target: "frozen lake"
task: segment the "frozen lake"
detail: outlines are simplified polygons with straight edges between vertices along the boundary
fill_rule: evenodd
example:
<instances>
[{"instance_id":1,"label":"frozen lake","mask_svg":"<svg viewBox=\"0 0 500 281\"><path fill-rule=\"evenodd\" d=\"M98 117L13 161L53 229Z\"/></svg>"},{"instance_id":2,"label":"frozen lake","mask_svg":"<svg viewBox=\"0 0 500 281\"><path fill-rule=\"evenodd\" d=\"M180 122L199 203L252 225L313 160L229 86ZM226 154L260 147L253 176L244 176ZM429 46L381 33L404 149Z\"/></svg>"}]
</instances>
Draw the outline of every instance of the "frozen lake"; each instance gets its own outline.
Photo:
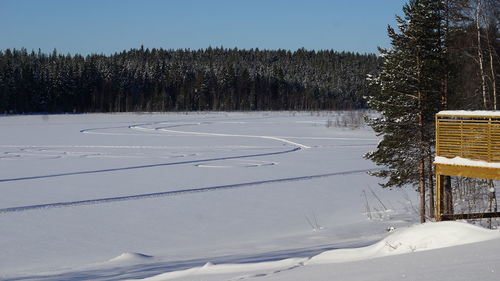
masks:
<instances>
[{"instance_id":1,"label":"frozen lake","mask_svg":"<svg viewBox=\"0 0 500 281\"><path fill-rule=\"evenodd\" d=\"M299 256L308 256L326 249L365 245L384 236L388 226L409 225L415 218L416 195L412 190L383 190L377 186L378 180L366 173L378 167L361 157L376 146L379 138L368 128L349 129L336 120L347 120L338 113L259 112L255 113L214 113L40 115L0 117L0 250L0 278L26 277L36 274L47 274L46 280L83 276L92 279L115 280L127 277L141 278L167 271L200 265L207 261L234 262L264 261ZM123 253L142 253L126 260L114 259ZM142 270L133 270L136 264L143 264ZM57 275L70 271L73 275Z\"/></svg>"}]
</instances>

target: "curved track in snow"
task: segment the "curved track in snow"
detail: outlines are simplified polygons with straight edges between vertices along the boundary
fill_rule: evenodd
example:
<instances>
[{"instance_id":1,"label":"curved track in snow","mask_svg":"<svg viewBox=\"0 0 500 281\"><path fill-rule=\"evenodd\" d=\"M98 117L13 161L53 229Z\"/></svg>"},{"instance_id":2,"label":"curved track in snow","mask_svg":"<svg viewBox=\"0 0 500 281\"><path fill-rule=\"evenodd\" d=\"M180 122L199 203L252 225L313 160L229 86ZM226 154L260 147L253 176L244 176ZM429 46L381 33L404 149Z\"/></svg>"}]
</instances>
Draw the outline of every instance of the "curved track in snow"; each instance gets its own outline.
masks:
<instances>
[{"instance_id":1,"label":"curved track in snow","mask_svg":"<svg viewBox=\"0 0 500 281\"><path fill-rule=\"evenodd\" d=\"M247 187L266 184L287 182L309 180L320 178L344 175L365 173L381 169L379 168L374 168L372 169L368 169L345 171L314 175L294 177L274 179L249 182L205 187L185 189L170 191L151 193L140 194L125 196L112 197L84 200L60 202L32 205L4 208L0 209L0 214L52 208L71 207L86 205L102 204L122 201L137 200L160 197L175 196L183 195L202 192L217 191Z\"/></svg>"},{"instance_id":2,"label":"curved track in snow","mask_svg":"<svg viewBox=\"0 0 500 281\"><path fill-rule=\"evenodd\" d=\"M173 162L162 163L145 165L131 166L126 167L112 168L96 170L91 170L54 174L33 176L13 178L0 179L0 183L4 182L8 182L39 179L58 177L88 174L102 173L118 171L150 168L157 167L179 165L200 163L207 162L225 160L238 159L256 157L275 155L283 154L297 151L301 149L300 147L295 147L295 148L282 151L275 152L271 152L256 154L239 155L235 156L221 157L205 159L192 160Z\"/></svg>"},{"instance_id":3,"label":"curved track in snow","mask_svg":"<svg viewBox=\"0 0 500 281\"><path fill-rule=\"evenodd\" d=\"M8 178L0 179L0 183L69 176L100 173L150 168L176 165L195 164L200 167L205 167L202 163L276 155L289 153L304 149L309 149L313 147L296 142L291 141L286 138L305 139L316 139L313 137L283 137L259 135L230 134L172 130L172 128L210 124L214 122L183 122L175 123L167 121L160 121L124 126L120 126L84 129L80 130L81 133L119 135L132 135L128 133L114 132L102 132L102 130L119 129L128 129L140 131L142 136L160 136L157 134L147 132L165 132L180 135L228 137L255 138L271 140L279 142L285 145L290 145L294 147L286 150L232 156L162 163L122 167L51 174L13 178ZM379 168L374 168L370 169L363 169L304 176L282 178L213 186L194 188L181 189L170 191L140 194L73 201L58 202L5 208L0 209L0 214L50 208L71 207L86 205L102 204L120 201L136 200L159 197L174 196L202 192L226 190L266 184L285 182L308 180L319 178L343 175L356 174L379 170ZM321 139L339 139L346 140L354 138L318 138ZM107 148L112 146L97 146ZM206 167L213 167L209 165Z\"/></svg>"},{"instance_id":4,"label":"curved track in snow","mask_svg":"<svg viewBox=\"0 0 500 281\"><path fill-rule=\"evenodd\" d=\"M161 131L170 133L191 135L200 136L231 137L252 138L267 139L277 141L288 144L305 149L311 148L311 147L295 142L286 139L281 137L270 136L256 135L232 134L215 133L203 132L183 131L177 130L171 130L171 128L198 125L204 124L203 122L201 123L196 123L180 124L162 127L150 128L144 127L144 125L154 125L152 124L147 124L133 125L128 127L131 129L146 131ZM161 124L160 122L155 124Z\"/></svg>"},{"instance_id":5,"label":"curved track in snow","mask_svg":"<svg viewBox=\"0 0 500 281\"><path fill-rule=\"evenodd\" d=\"M12 178L8 178L0 179L0 183L7 182L30 180L48 178L68 176L87 174L104 173L109 172L140 169L167 166L187 164L193 164L214 161L237 159L275 155L283 154L297 151L301 149L309 149L311 147L281 138L270 136L243 135L210 133L185 131L169 130L171 128L198 125L204 124L204 122L197 122L173 124L169 126L165 126L152 128L145 127L155 125L169 123L168 121L161 121L159 122L146 123L124 126L120 126L96 128L84 129L80 130L81 133L102 134L108 134L115 135L116 133L97 132L101 130L116 129L121 129L125 128L139 130L143 132L148 131L161 131L179 134L183 134L201 136L212 136L235 137L252 138L269 139L281 142L285 144L296 146L295 148L283 151L253 154L224 157L219 157L207 159L193 160L155 164L124 167L95 170L91 170L52 174ZM150 136L156 134L144 134ZM121 136L124 133L117 133Z\"/></svg>"}]
</instances>

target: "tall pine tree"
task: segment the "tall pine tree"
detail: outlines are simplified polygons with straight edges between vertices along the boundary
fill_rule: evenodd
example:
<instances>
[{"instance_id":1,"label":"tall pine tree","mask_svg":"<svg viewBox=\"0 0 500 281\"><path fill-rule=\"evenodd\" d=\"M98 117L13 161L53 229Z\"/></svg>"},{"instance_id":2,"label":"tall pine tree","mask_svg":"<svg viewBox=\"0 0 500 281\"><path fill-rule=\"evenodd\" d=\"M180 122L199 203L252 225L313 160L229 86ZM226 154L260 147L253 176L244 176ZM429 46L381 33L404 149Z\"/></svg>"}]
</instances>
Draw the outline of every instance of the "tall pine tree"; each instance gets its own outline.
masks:
<instances>
[{"instance_id":1,"label":"tall pine tree","mask_svg":"<svg viewBox=\"0 0 500 281\"><path fill-rule=\"evenodd\" d=\"M411 0L403 7L404 17L396 17L398 23L399 33L395 31L392 27L388 27L388 34L391 40L392 49L380 49L384 61L380 75L371 79L379 89L376 94L369 97L368 102L369 106L379 112L381 116L368 120L375 132L383 137L376 150L365 155L365 157L386 168L373 174L388 180L381 186L388 187L410 185L418 186L421 206L420 211L421 222L425 221L426 216L425 207L426 189L433 189L432 150L434 139L434 115L439 110L442 78L443 52L442 19L444 10L440 1L428 0Z\"/></svg>"}]
</instances>

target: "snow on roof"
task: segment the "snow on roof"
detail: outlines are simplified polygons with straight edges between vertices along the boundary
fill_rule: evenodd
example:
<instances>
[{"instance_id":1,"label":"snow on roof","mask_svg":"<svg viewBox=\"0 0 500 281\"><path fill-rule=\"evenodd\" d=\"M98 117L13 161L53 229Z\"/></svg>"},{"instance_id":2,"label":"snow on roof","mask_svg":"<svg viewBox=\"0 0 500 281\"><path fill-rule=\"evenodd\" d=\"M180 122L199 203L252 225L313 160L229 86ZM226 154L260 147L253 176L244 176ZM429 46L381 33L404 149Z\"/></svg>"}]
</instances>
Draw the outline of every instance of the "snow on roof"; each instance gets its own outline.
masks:
<instances>
[{"instance_id":1,"label":"snow on roof","mask_svg":"<svg viewBox=\"0 0 500 281\"><path fill-rule=\"evenodd\" d=\"M500 117L500 111L495 111L475 110L470 110L472 111L464 110L444 110L446 111L441 111L437 113L437 115L444 116L449 116L447 115L454 116L452 115L469 116L496 116Z\"/></svg>"},{"instance_id":2,"label":"snow on roof","mask_svg":"<svg viewBox=\"0 0 500 281\"><path fill-rule=\"evenodd\" d=\"M448 158L440 156L436 156L434 162L436 164L458 165L465 166L483 167L490 168L500 168L500 163L492 163L484 161L478 160L474 160L460 157Z\"/></svg>"}]
</instances>

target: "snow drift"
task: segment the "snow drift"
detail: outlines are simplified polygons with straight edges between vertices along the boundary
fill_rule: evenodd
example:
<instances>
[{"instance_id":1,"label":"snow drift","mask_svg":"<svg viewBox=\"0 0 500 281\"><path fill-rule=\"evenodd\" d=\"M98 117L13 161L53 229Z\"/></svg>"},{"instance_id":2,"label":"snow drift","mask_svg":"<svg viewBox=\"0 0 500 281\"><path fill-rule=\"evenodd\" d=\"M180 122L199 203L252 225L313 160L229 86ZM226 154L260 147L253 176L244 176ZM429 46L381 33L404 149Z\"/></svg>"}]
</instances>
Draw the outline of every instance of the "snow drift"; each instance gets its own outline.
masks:
<instances>
[{"instance_id":1,"label":"snow drift","mask_svg":"<svg viewBox=\"0 0 500 281\"><path fill-rule=\"evenodd\" d=\"M490 230L465 223L448 221L450 222L429 223L413 226L409 228L398 230L374 245L360 248L350 249L344 249L328 251L311 258L307 264L330 263L353 261L386 256L390 255L401 254L434 249L479 242L496 238L500 238L500 231L496 230Z\"/></svg>"},{"instance_id":2,"label":"snow drift","mask_svg":"<svg viewBox=\"0 0 500 281\"><path fill-rule=\"evenodd\" d=\"M120 255L109 260L108 263L135 263L143 261L147 261L155 257L148 255L140 253L130 252L126 252L128 253L123 253Z\"/></svg>"},{"instance_id":3,"label":"snow drift","mask_svg":"<svg viewBox=\"0 0 500 281\"><path fill-rule=\"evenodd\" d=\"M211 263L207 263L207 265L180 271L170 272L147 278L140 280L157 281L169 280L191 276L201 276L230 274L231 273L240 275L245 273L271 270L276 273L316 264L326 264L348 262L422 251L473 243L494 239L500 239L500 230L490 230L460 222L440 222L438 223L428 223L419 225L415 225L405 229L396 230L396 231L380 241L372 245L366 247L347 249L340 249L327 251L310 258L302 258L288 259L279 261L247 264L227 264L215 265ZM258 273L251 276L260 276Z\"/></svg>"}]
</instances>

